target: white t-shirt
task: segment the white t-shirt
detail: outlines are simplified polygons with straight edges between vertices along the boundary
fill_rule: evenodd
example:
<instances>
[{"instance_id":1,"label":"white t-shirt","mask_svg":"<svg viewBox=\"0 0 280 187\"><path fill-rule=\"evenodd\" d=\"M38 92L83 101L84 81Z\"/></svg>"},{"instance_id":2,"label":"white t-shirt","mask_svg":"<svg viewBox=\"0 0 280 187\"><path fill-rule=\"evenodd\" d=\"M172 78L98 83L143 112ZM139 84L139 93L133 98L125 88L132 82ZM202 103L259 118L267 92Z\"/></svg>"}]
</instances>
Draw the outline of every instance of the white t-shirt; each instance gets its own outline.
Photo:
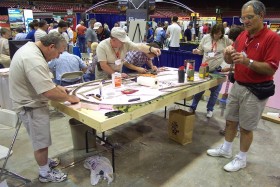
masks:
<instances>
[{"instance_id":1,"label":"white t-shirt","mask_svg":"<svg viewBox=\"0 0 280 187\"><path fill-rule=\"evenodd\" d=\"M155 39L159 31L163 30L163 28L161 27L157 27L155 31L154 37Z\"/></svg>"},{"instance_id":2,"label":"white t-shirt","mask_svg":"<svg viewBox=\"0 0 280 187\"><path fill-rule=\"evenodd\" d=\"M34 42L28 42L17 51L13 57L10 68L9 75L9 80L10 96L13 102L13 107L15 111L20 111L23 106L35 108L39 107L48 106L48 99L41 94L52 89L56 86L52 81L48 65L40 49L36 46Z\"/></svg>"},{"instance_id":3,"label":"white t-shirt","mask_svg":"<svg viewBox=\"0 0 280 187\"><path fill-rule=\"evenodd\" d=\"M229 33L230 29L231 28L227 27L225 29L224 27L225 34L228 35Z\"/></svg>"},{"instance_id":4,"label":"white t-shirt","mask_svg":"<svg viewBox=\"0 0 280 187\"><path fill-rule=\"evenodd\" d=\"M74 38L73 30L69 27L67 30L68 35L70 40L72 41L70 42L68 43L73 45L73 36Z\"/></svg>"},{"instance_id":5,"label":"white t-shirt","mask_svg":"<svg viewBox=\"0 0 280 187\"><path fill-rule=\"evenodd\" d=\"M69 42L69 37L67 33L65 32L61 33L62 35L65 39L68 45ZM53 29L49 31L49 33L56 32L60 33L58 30L58 28L54 29Z\"/></svg>"},{"instance_id":6,"label":"white t-shirt","mask_svg":"<svg viewBox=\"0 0 280 187\"><path fill-rule=\"evenodd\" d=\"M199 27L200 39L204 38L203 37L203 26L201 26Z\"/></svg>"},{"instance_id":7,"label":"white t-shirt","mask_svg":"<svg viewBox=\"0 0 280 187\"><path fill-rule=\"evenodd\" d=\"M166 34L170 35L170 42L169 46L172 47L180 47L180 43L181 27L176 23L171 24L173 25L168 26L166 33Z\"/></svg>"},{"instance_id":8,"label":"white t-shirt","mask_svg":"<svg viewBox=\"0 0 280 187\"><path fill-rule=\"evenodd\" d=\"M40 41L40 38L46 35L47 35L46 31L43 30L39 28L35 31L34 38L35 38L35 42Z\"/></svg>"}]
</instances>

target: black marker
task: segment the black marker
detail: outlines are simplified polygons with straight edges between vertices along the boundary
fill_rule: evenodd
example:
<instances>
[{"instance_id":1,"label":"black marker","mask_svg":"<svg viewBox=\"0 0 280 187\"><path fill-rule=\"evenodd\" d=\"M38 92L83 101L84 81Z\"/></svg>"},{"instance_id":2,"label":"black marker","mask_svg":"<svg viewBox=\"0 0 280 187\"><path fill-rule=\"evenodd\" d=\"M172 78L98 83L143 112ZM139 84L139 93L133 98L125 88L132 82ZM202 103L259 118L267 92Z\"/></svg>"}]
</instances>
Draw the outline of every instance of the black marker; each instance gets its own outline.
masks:
<instances>
[{"instance_id":1,"label":"black marker","mask_svg":"<svg viewBox=\"0 0 280 187\"><path fill-rule=\"evenodd\" d=\"M140 98L132 98L134 99L129 99L128 102L131 102L140 100Z\"/></svg>"}]
</instances>

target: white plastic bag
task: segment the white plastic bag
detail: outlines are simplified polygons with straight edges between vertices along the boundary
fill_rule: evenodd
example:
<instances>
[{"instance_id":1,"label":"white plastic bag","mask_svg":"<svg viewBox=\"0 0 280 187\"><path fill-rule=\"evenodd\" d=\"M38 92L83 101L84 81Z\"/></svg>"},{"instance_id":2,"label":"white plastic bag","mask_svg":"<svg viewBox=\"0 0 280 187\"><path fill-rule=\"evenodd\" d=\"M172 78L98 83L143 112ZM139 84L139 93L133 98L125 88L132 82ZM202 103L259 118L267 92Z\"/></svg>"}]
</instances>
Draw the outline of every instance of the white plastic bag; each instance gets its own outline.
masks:
<instances>
[{"instance_id":1,"label":"white plastic bag","mask_svg":"<svg viewBox=\"0 0 280 187\"><path fill-rule=\"evenodd\" d=\"M84 163L84 167L91 170L91 174L90 176L92 185L96 185L99 181L101 179L108 180L108 184L110 184L113 180L113 169L110 162L106 157L98 156L93 156L88 158L87 158Z\"/></svg>"}]
</instances>

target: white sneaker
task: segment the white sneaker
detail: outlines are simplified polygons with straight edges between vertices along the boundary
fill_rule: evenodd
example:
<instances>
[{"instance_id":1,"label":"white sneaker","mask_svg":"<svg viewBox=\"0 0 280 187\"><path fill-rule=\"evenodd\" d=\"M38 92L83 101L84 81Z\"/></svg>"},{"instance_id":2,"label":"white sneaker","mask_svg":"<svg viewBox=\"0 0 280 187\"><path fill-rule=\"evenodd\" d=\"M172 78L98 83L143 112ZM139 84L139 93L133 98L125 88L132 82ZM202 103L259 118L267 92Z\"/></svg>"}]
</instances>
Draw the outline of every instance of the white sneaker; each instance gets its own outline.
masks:
<instances>
[{"instance_id":1,"label":"white sneaker","mask_svg":"<svg viewBox=\"0 0 280 187\"><path fill-rule=\"evenodd\" d=\"M49 163L49 167L52 169L56 167L60 164L60 159L58 158L51 158Z\"/></svg>"},{"instance_id":2,"label":"white sneaker","mask_svg":"<svg viewBox=\"0 0 280 187\"><path fill-rule=\"evenodd\" d=\"M66 174L61 171L54 169L52 169L49 171L47 176L43 176L39 175L39 181L43 183L50 182L61 182L67 179L67 174Z\"/></svg>"},{"instance_id":3,"label":"white sneaker","mask_svg":"<svg viewBox=\"0 0 280 187\"><path fill-rule=\"evenodd\" d=\"M190 113L194 113L194 111L190 106L187 111Z\"/></svg>"},{"instance_id":4,"label":"white sneaker","mask_svg":"<svg viewBox=\"0 0 280 187\"><path fill-rule=\"evenodd\" d=\"M222 148L223 145L220 146L220 147L213 149L209 149L207 150L207 154L214 157L220 157L231 158L232 156L232 150L228 151L228 152L223 149Z\"/></svg>"},{"instance_id":5,"label":"white sneaker","mask_svg":"<svg viewBox=\"0 0 280 187\"><path fill-rule=\"evenodd\" d=\"M206 116L207 118L211 118L213 115L213 111L207 111L207 115Z\"/></svg>"},{"instance_id":6,"label":"white sneaker","mask_svg":"<svg viewBox=\"0 0 280 187\"><path fill-rule=\"evenodd\" d=\"M241 169L246 167L246 160L242 160L237 154L234 159L229 163L224 166L224 170L228 171L229 172L237 171Z\"/></svg>"}]
</instances>

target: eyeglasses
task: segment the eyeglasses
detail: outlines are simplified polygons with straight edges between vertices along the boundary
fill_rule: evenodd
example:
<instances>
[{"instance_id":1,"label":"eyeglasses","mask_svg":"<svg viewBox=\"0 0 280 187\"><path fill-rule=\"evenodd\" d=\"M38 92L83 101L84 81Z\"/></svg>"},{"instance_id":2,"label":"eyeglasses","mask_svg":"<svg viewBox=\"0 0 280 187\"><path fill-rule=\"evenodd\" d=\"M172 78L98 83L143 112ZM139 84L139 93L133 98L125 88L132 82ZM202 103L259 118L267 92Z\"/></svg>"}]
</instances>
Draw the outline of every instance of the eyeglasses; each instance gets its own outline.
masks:
<instances>
[{"instance_id":1,"label":"eyeglasses","mask_svg":"<svg viewBox=\"0 0 280 187\"><path fill-rule=\"evenodd\" d=\"M256 15L250 15L246 16L240 17L240 19L239 19L241 23L244 23L245 20L249 20L249 21L253 19L255 16Z\"/></svg>"}]
</instances>

